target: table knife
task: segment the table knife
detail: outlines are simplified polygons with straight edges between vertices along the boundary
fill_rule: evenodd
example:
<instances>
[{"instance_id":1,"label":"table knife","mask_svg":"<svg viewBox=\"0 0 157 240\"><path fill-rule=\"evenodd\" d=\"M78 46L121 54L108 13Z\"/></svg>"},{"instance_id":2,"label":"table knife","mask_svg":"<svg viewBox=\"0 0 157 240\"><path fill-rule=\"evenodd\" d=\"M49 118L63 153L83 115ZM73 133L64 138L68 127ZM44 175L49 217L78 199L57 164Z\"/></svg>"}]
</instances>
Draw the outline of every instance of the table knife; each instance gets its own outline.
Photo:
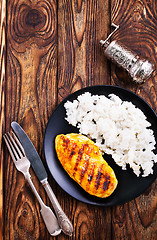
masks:
<instances>
[{"instance_id":1,"label":"table knife","mask_svg":"<svg viewBox=\"0 0 157 240\"><path fill-rule=\"evenodd\" d=\"M41 182L47 193L54 209L60 226L63 232L68 235L71 236L73 232L73 227L70 221L62 209L53 191L48 182L48 178L47 173L40 157L33 144L23 129L18 123L14 121L14 122L11 123L11 126L15 133L19 139L25 151L26 155L30 162L34 171L36 174L40 182Z\"/></svg>"}]
</instances>

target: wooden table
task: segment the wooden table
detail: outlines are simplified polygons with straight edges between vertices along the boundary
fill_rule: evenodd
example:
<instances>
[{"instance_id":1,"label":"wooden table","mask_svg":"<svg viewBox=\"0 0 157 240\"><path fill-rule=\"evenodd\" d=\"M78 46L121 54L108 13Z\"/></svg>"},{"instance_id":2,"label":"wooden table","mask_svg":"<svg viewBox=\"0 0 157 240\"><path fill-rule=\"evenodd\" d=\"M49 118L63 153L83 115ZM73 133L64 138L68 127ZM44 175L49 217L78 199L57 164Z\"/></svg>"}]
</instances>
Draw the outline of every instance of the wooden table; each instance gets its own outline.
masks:
<instances>
[{"instance_id":1,"label":"wooden table","mask_svg":"<svg viewBox=\"0 0 157 240\"><path fill-rule=\"evenodd\" d=\"M11 130L11 123L14 119L23 127L32 141L46 167L43 151L43 138L46 125L56 106L67 96L71 93L86 86L99 85L103 84L120 86L133 91L147 101L156 112L157 110L157 77L155 72L144 84L136 85L130 81L126 73L106 59L99 44L99 39L105 39L111 31L111 22L121 26L112 39L118 39L138 54L148 57L156 64L157 42L157 0L136 0L132 1L126 0L95 0L59 1L47 0L43 1L13 0L7 1L1 0L0 6L1 26L0 30L1 42L1 55L0 110L0 211L0 239L10 240L21 239L27 240L42 239L51 239L40 216L38 203L23 176L15 168L2 139L4 133ZM50 183L62 207L74 225L74 232L71 238L62 233L56 239L76 239L103 240L116 239L157 240L157 195L156 191L157 181L153 183L148 190L135 199L122 205L113 207L99 207L85 204L71 197L58 186L49 173ZM46 194L33 172L31 170L32 178L39 192L46 203L50 204Z\"/></svg>"}]
</instances>

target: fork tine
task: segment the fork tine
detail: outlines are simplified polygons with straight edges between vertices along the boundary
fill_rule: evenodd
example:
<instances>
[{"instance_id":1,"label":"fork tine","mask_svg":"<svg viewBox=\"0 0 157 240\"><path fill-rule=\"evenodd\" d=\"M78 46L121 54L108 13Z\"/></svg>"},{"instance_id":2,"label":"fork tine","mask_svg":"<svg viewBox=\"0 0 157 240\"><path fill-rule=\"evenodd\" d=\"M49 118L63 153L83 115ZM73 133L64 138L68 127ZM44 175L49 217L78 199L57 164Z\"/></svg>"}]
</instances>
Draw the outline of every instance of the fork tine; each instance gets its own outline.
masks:
<instances>
[{"instance_id":1,"label":"fork tine","mask_svg":"<svg viewBox=\"0 0 157 240\"><path fill-rule=\"evenodd\" d=\"M10 141L14 149L14 153L15 153L17 159L18 159L22 157L23 157L23 155L19 147L15 141L10 133L8 131L8 135L10 139Z\"/></svg>"},{"instance_id":2,"label":"fork tine","mask_svg":"<svg viewBox=\"0 0 157 240\"><path fill-rule=\"evenodd\" d=\"M3 137L7 146L11 156L14 162L16 162L16 159L13 153L12 143L11 142L6 133Z\"/></svg>"},{"instance_id":3,"label":"fork tine","mask_svg":"<svg viewBox=\"0 0 157 240\"><path fill-rule=\"evenodd\" d=\"M21 143L14 132L12 132L12 136L13 135L16 142L20 148L20 149L24 156L26 155L23 147Z\"/></svg>"}]
</instances>

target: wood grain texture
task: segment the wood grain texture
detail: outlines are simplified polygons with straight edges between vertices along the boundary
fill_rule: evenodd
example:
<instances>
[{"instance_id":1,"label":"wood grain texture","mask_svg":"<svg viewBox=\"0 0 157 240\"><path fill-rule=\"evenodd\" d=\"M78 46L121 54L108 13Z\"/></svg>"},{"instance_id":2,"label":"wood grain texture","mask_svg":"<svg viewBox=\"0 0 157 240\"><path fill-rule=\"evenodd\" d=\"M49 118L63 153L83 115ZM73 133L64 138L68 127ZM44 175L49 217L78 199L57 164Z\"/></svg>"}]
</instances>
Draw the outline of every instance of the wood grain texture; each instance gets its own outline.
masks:
<instances>
[{"instance_id":1,"label":"wood grain texture","mask_svg":"<svg viewBox=\"0 0 157 240\"><path fill-rule=\"evenodd\" d=\"M111 19L115 24L120 25L120 28L113 38L116 38L128 47L141 56L147 57L157 66L156 52L157 46L156 31L157 33L157 3L155 0L151 1L140 1L114 0L112 2ZM157 180L147 191L139 197L132 201L121 206L118 206L113 209L112 219L113 233L113 239L135 239L139 240L144 239L151 239L155 240L157 237L156 225L157 227L157 194L156 190L157 186ZM146 100L155 111L157 111L157 86L156 84L157 78L155 71L151 78L141 85L136 85L132 83L124 71L112 64L111 77L111 84L124 87L133 91Z\"/></svg>"},{"instance_id":2,"label":"wood grain texture","mask_svg":"<svg viewBox=\"0 0 157 240\"><path fill-rule=\"evenodd\" d=\"M67 239L78 240L113 240L117 239L134 240L156 240L157 236L156 228L157 224L157 195L156 191L157 181L142 195L126 204L114 207L99 207L86 204L76 200L63 191L54 181L49 173L49 181L62 207L74 226L73 236L69 237L62 233L58 236L53 238L49 236L41 217L38 203L23 176L16 170L5 146L2 149L2 133L10 130L10 124L14 119L22 126L32 141L46 166L43 154L43 138L45 127L55 107L69 94L83 87L100 84L118 85L135 92L142 97L157 111L157 83L157 78L155 74L142 85L136 85L131 82L125 72L109 62L105 57L99 45L99 41L106 38L111 30L110 26L111 22L120 25L120 30L112 37L121 41L139 54L149 57L156 64L157 41L156 37L157 23L157 0L110 0L57 0L7 0L7 56L6 63L7 69L5 78L4 64L5 60L5 45L2 37L5 30L5 19L1 4L1 52L0 113L0 160L1 166L0 177L5 182L3 191L4 203L4 210L3 226L0 224L0 232L6 240L41 240L54 239L63 240ZM51 205L44 191L31 169L32 179L44 202ZM0 223L2 216L2 195L0 195ZM0 180L0 192L3 184Z\"/></svg>"},{"instance_id":3,"label":"wood grain texture","mask_svg":"<svg viewBox=\"0 0 157 240\"><path fill-rule=\"evenodd\" d=\"M6 131L10 131L10 124L13 120L18 121L25 130L35 146L40 155L42 150L43 134L45 126L56 103L56 96L57 90L56 83L57 63L56 40L57 26L56 5L56 1L29 1L29 0L7 1L7 10L8 14L7 19L7 64L6 101L7 105L5 113ZM46 229L40 214L39 204L32 193L23 176L14 168L12 161L6 151L5 166L5 198L5 239L47 239L49 235ZM46 194L36 178L32 170L32 179L38 191L46 203L47 201Z\"/></svg>"},{"instance_id":4,"label":"wood grain texture","mask_svg":"<svg viewBox=\"0 0 157 240\"><path fill-rule=\"evenodd\" d=\"M106 37L107 35L110 18L108 14L110 11L108 1L83 0L73 1L66 0L62 1L59 1L58 8L58 103L71 93L86 86L100 84L110 84L110 71L108 70L107 61L104 56L99 45L99 40ZM73 239L111 239L111 208L96 208L92 206L88 206L85 204L70 198L73 207L72 214L74 221L74 230ZM68 208L67 196L61 192L59 196L65 196L62 200L62 206L66 202ZM65 239L65 236L59 236L59 239Z\"/></svg>"},{"instance_id":5,"label":"wood grain texture","mask_svg":"<svg viewBox=\"0 0 157 240\"><path fill-rule=\"evenodd\" d=\"M65 0L67 1L59 1L58 12L58 77L59 101L69 94L81 88L89 85L104 84L110 84L110 76L109 71L107 67L107 62L103 54L99 45L99 40L106 37L107 35L110 18L109 14L110 10L108 1L97 1L93 0L87 1L85 0L71 1Z\"/></svg>"},{"instance_id":6,"label":"wood grain texture","mask_svg":"<svg viewBox=\"0 0 157 240\"><path fill-rule=\"evenodd\" d=\"M4 116L5 94L4 87L6 79L6 1L4 0L2 0L0 4L0 240L4 239L3 238L3 225L4 227L3 218L3 194L3 175L4 177L3 170L3 162L2 143L2 134L4 127Z\"/></svg>"}]
</instances>

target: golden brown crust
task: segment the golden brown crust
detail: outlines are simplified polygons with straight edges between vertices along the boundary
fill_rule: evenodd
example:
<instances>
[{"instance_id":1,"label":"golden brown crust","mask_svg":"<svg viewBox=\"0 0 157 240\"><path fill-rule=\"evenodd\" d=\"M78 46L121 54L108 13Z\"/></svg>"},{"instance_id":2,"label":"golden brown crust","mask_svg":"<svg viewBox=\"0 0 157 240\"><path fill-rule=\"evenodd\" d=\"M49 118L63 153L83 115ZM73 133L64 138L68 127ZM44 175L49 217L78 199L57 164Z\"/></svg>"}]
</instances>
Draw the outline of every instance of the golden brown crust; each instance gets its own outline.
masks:
<instances>
[{"instance_id":1,"label":"golden brown crust","mask_svg":"<svg viewBox=\"0 0 157 240\"><path fill-rule=\"evenodd\" d=\"M115 189L118 183L114 172L108 164L103 158L98 148L93 141L83 135L79 134L72 133L65 135L61 134L56 137L55 142L55 146L58 157L62 165L72 179L73 179L86 191L90 194L99 197L103 198L107 197L111 195Z\"/></svg>"}]
</instances>

